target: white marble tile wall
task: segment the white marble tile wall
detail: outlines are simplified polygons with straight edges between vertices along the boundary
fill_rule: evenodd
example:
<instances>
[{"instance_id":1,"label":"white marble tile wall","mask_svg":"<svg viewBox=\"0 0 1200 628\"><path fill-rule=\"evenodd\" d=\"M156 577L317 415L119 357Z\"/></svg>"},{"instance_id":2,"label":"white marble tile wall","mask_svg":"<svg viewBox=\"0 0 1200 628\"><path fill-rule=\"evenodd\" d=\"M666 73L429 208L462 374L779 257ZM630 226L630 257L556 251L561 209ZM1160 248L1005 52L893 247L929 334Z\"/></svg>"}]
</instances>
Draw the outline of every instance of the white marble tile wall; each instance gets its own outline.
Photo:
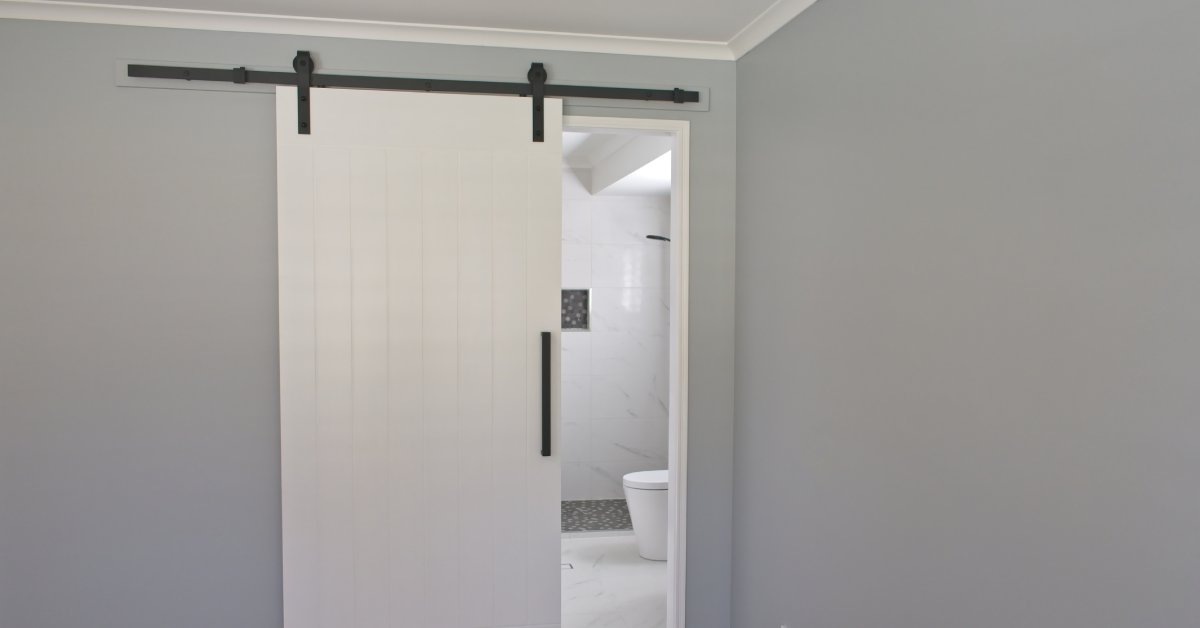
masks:
<instances>
[{"instance_id":1,"label":"white marble tile wall","mask_svg":"<svg viewBox=\"0 0 1200 628\"><path fill-rule=\"evenodd\" d=\"M562 398L563 500L623 498L621 476L634 471L667 468L669 285L669 244L646 239L646 235L668 235L670 220L670 198L651 196L591 196L572 171L564 171L563 288L591 288L591 331L567 331L562 334Z\"/></svg>"}]
</instances>

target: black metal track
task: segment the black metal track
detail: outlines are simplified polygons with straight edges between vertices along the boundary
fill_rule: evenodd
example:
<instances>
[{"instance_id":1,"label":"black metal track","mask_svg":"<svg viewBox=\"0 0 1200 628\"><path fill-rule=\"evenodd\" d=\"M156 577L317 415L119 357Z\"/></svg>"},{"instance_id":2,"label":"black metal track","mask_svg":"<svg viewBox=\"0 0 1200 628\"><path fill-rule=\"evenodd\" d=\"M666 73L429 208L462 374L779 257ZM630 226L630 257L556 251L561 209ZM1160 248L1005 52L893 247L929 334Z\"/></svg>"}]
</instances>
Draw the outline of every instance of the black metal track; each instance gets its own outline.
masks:
<instances>
[{"instance_id":1,"label":"black metal track","mask_svg":"<svg viewBox=\"0 0 1200 628\"><path fill-rule=\"evenodd\" d=\"M310 54L301 50L294 61L295 72L255 71L243 67L228 69L128 64L128 77L221 82L245 84L295 85L305 92L304 78L315 88L347 88L404 91L527 96L564 97L655 101L681 103L699 102L700 92L677 89L650 89L548 84L540 63L531 65L530 82L524 83L365 76L316 73ZM298 132L305 134L310 132L307 113L308 105L307 94L300 94ZM534 141L543 141L536 133L541 112L537 110L538 102L534 104L535 128ZM537 85L540 76L542 83Z\"/></svg>"},{"instance_id":2,"label":"black metal track","mask_svg":"<svg viewBox=\"0 0 1200 628\"><path fill-rule=\"evenodd\" d=\"M527 83L521 83L341 75L313 73L311 86L325 88L353 88L401 91L415 91L532 96L532 87ZM128 77L281 85L297 85L296 73L239 69L198 68L129 64ZM566 97L658 101L685 103L699 102L700 92L683 90L606 87L546 84L545 92L546 97ZM240 71L244 72L245 80L236 82L235 77Z\"/></svg>"}]
</instances>

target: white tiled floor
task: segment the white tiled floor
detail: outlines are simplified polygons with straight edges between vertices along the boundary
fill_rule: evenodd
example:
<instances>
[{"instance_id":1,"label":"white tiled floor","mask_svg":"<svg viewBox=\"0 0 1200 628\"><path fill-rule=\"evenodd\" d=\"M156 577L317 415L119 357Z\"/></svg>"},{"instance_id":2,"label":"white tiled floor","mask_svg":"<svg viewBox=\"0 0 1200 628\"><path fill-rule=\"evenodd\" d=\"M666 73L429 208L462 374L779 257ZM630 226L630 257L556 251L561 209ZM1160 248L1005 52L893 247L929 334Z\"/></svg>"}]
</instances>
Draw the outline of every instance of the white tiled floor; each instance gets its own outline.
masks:
<instances>
[{"instance_id":1,"label":"white tiled floor","mask_svg":"<svg viewBox=\"0 0 1200 628\"><path fill-rule=\"evenodd\" d=\"M638 555L635 538L632 534L577 533L562 535L562 592L563 628L654 628L666 625L667 562L645 560Z\"/></svg>"}]
</instances>

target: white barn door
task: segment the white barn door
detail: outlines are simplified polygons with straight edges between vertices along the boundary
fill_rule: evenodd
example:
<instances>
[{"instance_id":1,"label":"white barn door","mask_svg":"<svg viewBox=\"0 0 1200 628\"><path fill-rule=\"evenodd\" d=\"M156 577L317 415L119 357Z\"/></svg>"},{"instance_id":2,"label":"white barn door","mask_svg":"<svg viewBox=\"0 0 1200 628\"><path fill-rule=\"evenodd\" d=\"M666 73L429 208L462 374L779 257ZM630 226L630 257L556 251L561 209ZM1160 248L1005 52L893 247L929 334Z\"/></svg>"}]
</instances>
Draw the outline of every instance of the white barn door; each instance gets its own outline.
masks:
<instances>
[{"instance_id":1,"label":"white barn door","mask_svg":"<svg viewBox=\"0 0 1200 628\"><path fill-rule=\"evenodd\" d=\"M545 101L546 143L531 142L531 100L516 97L312 89L312 135L297 135L296 88L279 87L277 94L283 564L285 628L472 628L559 625L559 458L541 456L541 331L555 331L553 356L558 356L561 198L561 101ZM557 387L559 366L553 363L550 381ZM555 422L559 391L553 390Z\"/></svg>"}]
</instances>

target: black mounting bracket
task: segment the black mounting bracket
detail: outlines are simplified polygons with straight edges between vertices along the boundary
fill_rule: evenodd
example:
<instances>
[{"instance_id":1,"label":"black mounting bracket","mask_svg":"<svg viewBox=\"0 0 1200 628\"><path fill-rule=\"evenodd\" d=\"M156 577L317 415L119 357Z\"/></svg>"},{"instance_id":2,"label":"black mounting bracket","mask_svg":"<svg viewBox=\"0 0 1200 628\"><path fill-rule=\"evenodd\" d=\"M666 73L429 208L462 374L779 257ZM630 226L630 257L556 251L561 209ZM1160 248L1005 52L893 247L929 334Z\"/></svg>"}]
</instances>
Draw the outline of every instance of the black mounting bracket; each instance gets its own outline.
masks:
<instances>
[{"instance_id":1,"label":"black mounting bracket","mask_svg":"<svg viewBox=\"0 0 1200 628\"><path fill-rule=\"evenodd\" d=\"M293 67L296 73L297 96L298 102L298 134L311 134L310 105L310 88L312 84L313 62L311 55L308 51L298 51L293 61Z\"/></svg>"},{"instance_id":2,"label":"black mounting bracket","mask_svg":"<svg viewBox=\"0 0 1200 628\"><path fill-rule=\"evenodd\" d=\"M655 89L547 84L548 72L543 63L533 63L527 74L527 82L501 82L322 74L317 74L313 57L308 51L298 51L292 65L294 72L248 70L245 66L229 69L130 64L127 68L128 77L226 82L249 84L296 85L297 92L298 134L311 134L310 97L311 88L341 88L525 96L532 97L532 141L545 142L544 107L546 97L612 99L670 102L678 104L700 102L700 92L679 89Z\"/></svg>"},{"instance_id":3,"label":"black mounting bracket","mask_svg":"<svg viewBox=\"0 0 1200 628\"><path fill-rule=\"evenodd\" d=\"M533 103L532 108L532 142L544 142L544 108L545 86L548 74L541 62L533 62L527 75L530 85Z\"/></svg>"}]
</instances>

